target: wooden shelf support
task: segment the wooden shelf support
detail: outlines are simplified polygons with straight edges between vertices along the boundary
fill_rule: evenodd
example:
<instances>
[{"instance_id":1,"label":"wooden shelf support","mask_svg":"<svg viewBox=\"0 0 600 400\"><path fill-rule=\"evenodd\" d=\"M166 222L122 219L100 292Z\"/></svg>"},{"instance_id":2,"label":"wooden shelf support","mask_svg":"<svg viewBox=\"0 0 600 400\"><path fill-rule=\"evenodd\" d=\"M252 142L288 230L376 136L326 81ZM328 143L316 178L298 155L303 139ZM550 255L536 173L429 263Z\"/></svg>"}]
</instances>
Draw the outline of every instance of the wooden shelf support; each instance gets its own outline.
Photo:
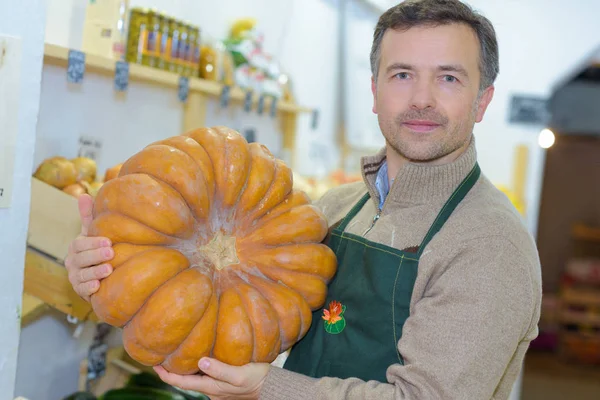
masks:
<instances>
[{"instance_id":1,"label":"wooden shelf support","mask_svg":"<svg viewBox=\"0 0 600 400\"><path fill-rule=\"evenodd\" d=\"M77 318L80 320L89 320L98 321L97 316L93 312L91 305L79 297L73 289L68 279L68 274L66 270L62 265L38 252L30 248L26 250L25 268L24 293L33 296L59 311Z\"/></svg>"}]
</instances>

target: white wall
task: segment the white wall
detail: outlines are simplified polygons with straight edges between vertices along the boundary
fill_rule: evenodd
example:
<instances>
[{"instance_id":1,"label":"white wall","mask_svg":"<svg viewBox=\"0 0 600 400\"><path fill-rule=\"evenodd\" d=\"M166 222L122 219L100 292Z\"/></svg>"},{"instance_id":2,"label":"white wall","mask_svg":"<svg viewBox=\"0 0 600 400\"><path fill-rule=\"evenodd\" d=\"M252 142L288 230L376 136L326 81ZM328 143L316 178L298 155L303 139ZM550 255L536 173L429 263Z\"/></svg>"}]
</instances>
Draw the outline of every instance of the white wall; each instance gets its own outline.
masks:
<instances>
[{"instance_id":1,"label":"white wall","mask_svg":"<svg viewBox=\"0 0 600 400\"><path fill-rule=\"evenodd\" d=\"M45 16L45 12L42 2L37 0L25 0L17 2L10 0L0 0L0 34L21 37L21 53L20 88L17 99L0 99L0 103L11 101L18 101L18 131L16 141L13 183L13 194L10 208L0 210L0 259L2 263L0 267L0 330L0 400L13 399L19 341L21 300L22 296L24 259L30 200L30 173L33 156L39 99Z\"/></svg>"}]
</instances>

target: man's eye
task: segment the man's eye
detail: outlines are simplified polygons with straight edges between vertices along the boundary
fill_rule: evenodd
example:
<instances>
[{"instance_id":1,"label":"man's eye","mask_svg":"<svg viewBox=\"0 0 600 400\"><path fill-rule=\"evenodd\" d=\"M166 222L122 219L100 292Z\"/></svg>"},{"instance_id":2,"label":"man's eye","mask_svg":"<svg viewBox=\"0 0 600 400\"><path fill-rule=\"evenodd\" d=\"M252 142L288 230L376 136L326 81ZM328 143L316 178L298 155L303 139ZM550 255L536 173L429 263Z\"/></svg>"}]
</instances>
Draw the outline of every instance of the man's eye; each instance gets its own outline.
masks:
<instances>
[{"instance_id":1,"label":"man's eye","mask_svg":"<svg viewBox=\"0 0 600 400\"><path fill-rule=\"evenodd\" d=\"M404 72L402 72L395 75L395 77L399 79L408 79L409 76L408 73Z\"/></svg>"},{"instance_id":2,"label":"man's eye","mask_svg":"<svg viewBox=\"0 0 600 400\"><path fill-rule=\"evenodd\" d=\"M453 83L457 81L457 78L451 75L445 75L443 78L445 82Z\"/></svg>"}]
</instances>

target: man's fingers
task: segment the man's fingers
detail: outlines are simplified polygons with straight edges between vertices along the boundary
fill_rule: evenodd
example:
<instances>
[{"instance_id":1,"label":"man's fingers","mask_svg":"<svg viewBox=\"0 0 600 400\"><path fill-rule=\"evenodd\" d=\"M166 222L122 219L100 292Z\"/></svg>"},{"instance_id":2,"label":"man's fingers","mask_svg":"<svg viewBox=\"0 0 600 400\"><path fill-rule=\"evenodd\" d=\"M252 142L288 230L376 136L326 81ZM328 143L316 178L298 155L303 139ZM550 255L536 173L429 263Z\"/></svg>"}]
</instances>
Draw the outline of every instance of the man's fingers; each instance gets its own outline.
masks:
<instances>
[{"instance_id":1,"label":"man's fingers","mask_svg":"<svg viewBox=\"0 0 600 400\"><path fill-rule=\"evenodd\" d=\"M240 388L229 384L229 383L219 381L208 375L179 375L167 372L162 366L155 366L154 369L163 381L173 386L186 390L193 390L199 392L208 396L240 393Z\"/></svg>"},{"instance_id":2,"label":"man's fingers","mask_svg":"<svg viewBox=\"0 0 600 400\"><path fill-rule=\"evenodd\" d=\"M193 375L179 375L167 372L162 366L155 366L154 369L164 382L185 390L192 390L207 394L208 394L207 389L212 385L208 380L213 378L207 376ZM213 390L211 393L215 393Z\"/></svg>"},{"instance_id":3,"label":"man's fingers","mask_svg":"<svg viewBox=\"0 0 600 400\"><path fill-rule=\"evenodd\" d=\"M109 247L103 247L90 250L84 251L71 255L65 263L66 266L69 271L78 270L89 267L98 265L105 262L109 261L113 258L114 254L114 250Z\"/></svg>"},{"instance_id":4,"label":"man's fingers","mask_svg":"<svg viewBox=\"0 0 600 400\"><path fill-rule=\"evenodd\" d=\"M87 236L89 229L93 219L93 198L88 194L83 194L78 197L78 204L81 221L81 235Z\"/></svg>"},{"instance_id":5,"label":"man's fingers","mask_svg":"<svg viewBox=\"0 0 600 400\"><path fill-rule=\"evenodd\" d=\"M92 280L94 281L90 281L77 285L75 288L76 293L89 302L89 297L93 294L98 290L100 286L100 282L97 280Z\"/></svg>"},{"instance_id":6,"label":"man's fingers","mask_svg":"<svg viewBox=\"0 0 600 400\"><path fill-rule=\"evenodd\" d=\"M199 367L205 374L209 375L219 381L225 382L235 386L243 386L243 374L240 374L240 371L243 367L232 366L221 362L215 359L203 358L199 361Z\"/></svg>"},{"instance_id":7,"label":"man's fingers","mask_svg":"<svg viewBox=\"0 0 600 400\"><path fill-rule=\"evenodd\" d=\"M85 268L80 269L78 275L78 281L81 283L102 279L110 275L112 271L112 267L107 264L103 264L97 266Z\"/></svg>"},{"instance_id":8,"label":"man's fingers","mask_svg":"<svg viewBox=\"0 0 600 400\"><path fill-rule=\"evenodd\" d=\"M71 242L71 253L78 253L89 250L96 249L104 247L110 248L112 244L108 238L102 237L92 237L80 236Z\"/></svg>"}]
</instances>

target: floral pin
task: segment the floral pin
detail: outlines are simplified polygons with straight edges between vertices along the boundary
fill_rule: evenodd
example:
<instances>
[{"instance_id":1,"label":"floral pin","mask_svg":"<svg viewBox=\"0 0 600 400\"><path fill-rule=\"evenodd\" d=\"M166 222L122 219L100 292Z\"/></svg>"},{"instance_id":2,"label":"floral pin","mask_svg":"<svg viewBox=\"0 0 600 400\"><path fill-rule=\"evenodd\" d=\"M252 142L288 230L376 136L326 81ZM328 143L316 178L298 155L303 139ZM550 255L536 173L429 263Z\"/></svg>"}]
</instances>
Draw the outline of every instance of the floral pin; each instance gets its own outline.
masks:
<instances>
[{"instance_id":1,"label":"floral pin","mask_svg":"<svg viewBox=\"0 0 600 400\"><path fill-rule=\"evenodd\" d=\"M338 334L342 332L346 326L346 322L343 316L345 311L346 307L339 302L334 300L329 303L329 309L324 309L322 318L324 321L324 326L327 333L334 334Z\"/></svg>"}]
</instances>

